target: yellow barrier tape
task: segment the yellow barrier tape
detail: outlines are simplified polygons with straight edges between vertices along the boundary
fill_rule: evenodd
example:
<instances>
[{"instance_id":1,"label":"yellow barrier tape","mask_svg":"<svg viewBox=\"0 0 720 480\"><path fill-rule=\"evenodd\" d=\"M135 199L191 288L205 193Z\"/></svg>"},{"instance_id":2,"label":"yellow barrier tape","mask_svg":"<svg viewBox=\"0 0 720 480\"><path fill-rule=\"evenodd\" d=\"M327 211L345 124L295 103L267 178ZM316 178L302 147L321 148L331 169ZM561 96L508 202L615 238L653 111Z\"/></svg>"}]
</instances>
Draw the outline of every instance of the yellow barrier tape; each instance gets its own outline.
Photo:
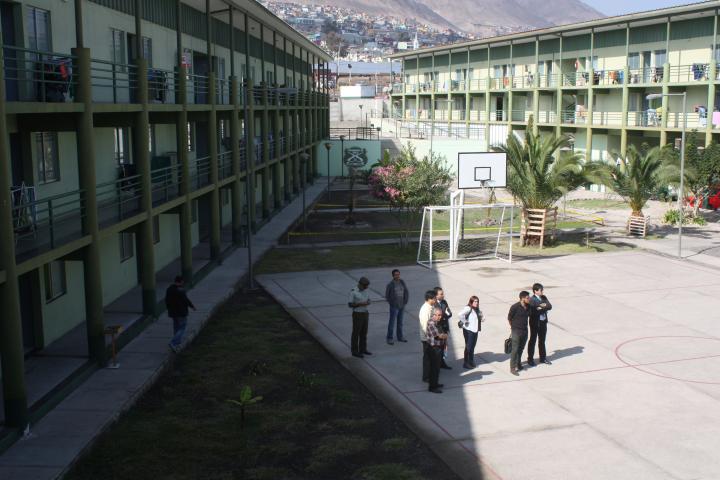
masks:
<instances>
[{"instance_id":1,"label":"yellow barrier tape","mask_svg":"<svg viewBox=\"0 0 720 480\"><path fill-rule=\"evenodd\" d=\"M585 213L570 209L567 209L566 212L569 212L575 216L579 217L580 219L584 218L582 217L589 218L591 223L596 223L605 226L604 217L598 216L594 216L590 214Z\"/></svg>"}]
</instances>

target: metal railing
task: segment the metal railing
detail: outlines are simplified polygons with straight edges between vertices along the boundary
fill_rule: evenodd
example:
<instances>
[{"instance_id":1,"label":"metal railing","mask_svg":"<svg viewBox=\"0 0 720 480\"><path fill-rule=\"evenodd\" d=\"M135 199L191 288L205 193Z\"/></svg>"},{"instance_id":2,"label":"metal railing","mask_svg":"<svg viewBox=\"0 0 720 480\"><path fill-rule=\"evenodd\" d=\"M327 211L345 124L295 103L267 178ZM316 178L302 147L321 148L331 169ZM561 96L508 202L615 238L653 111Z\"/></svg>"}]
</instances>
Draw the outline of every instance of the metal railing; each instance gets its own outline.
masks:
<instances>
[{"instance_id":1,"label":"metal railing","mask_svg":"<svg viewBox=\"0 0 720 480\"><path fill-rule=\"evenodd\" d=\"M702 118L698 112L690 112L686 113L678 112L668 112L667 117L667 128L683 128L683 122L686 121L687 127L689 129L705 128L707 125L707 113Z\"/></svg>"},{"instance_id":2,"label":"metal railing","mask_svg":"<svg viewBox=\"0 0 720 480\"><path fill-rule=\"evenodd\" d=\"M205 75L191 74L186 75L187 81L187 103L206 104L210 103L209 93L210 87L209 77Z\"/></svg>"},{"instance_id":3,"label":"metal railing","mask_svg":"<svg viewBox=\"0 0 720 480\"><path fill-rule=\"evenodd\" d=\"M469 80L469 86L471 91L476 90L486 90L488 86L488 78L480 78L478 79L473 79Z\"/></svg>"},{"instance_id":4,"label":"metal railing","mask_svg":"<svg viewBox=\"0 0 720 480\"><path fill-rule=\"evenodd\" d=\"M625 73L623 69L617 69L615 70L609 70L597 71L594 75L594 79L595 85L623 85L624 81L624 77Z\"/></svg>"},{"instance_id":5,"label":"metal railing","mask_svg":"<svg viewBox=\"0 0 720 480\"><path fill-rule=\"evenodd\" d=\"M90 69L93 101L101 103L131 103L137 101L138 73L136 65L122 64L104 60L92 59Z\"/></svg>"},{"instance_id":6,"label":"metal railing","mask_svg":"<svg viewBox=\"0 0 720 480\"><path fill-rule=\"evenodd\" d=\"M512 77L511 82L512 88L531 88L535 87L535 83L536 79L535 74L529 72L522 75Z\"/></svg>"},{"instance_id":7,"label":"metal railing","mask_svg":"<svg viewBox=\"0 0 720 480\"><path fill-rule=\"evenodd\" d=\"M179 164L171 165L170 166L152 170L151 173L151 192L153 207L174 199L180 195L181 190L180 186L182 182L182 171Z\"/></svg>"},{"instance_id":8,"label":"metal railing","mask_svg":"<svg viewBox=\"0 0 720 480\"><path fill-rule=\"evenodd\" d=\"M512 110L510 113L511 117L511 121L516 122L528 122L530 117L533 112L528 110Z\"/></svg>"},{"instance_id":9,"label":"metal railing","mask_svg":"<svg viewBox=\"0 0 720 480\"><path fill-rule=\"evenodd\" d=\"M496 110L490 112L490 116L489 118L491 122L506 122L507 120L507 113L509 112L502 110Z\"/></svg>"},{"instance_id":10,"label":"metal railing","mask_svg":"<svg viewBox=\"0 0 720 480\"><path fill-rule=\"evenodd\" d=\"M543 124L556 123L557 119L557 113L553 110L539 110L537 116L536 123Z\"/></svg>"},{"instance_id":11,"label":"metal railing","mask_svg":"<svg viewBox=\"0 0 720 480\"><path fill-rule=\"evenodd\" d=\"M106 227L115 224L140 212L141 210L141 179L140 175L130 175L116 180L99 184L96 187L96 193L98 213L98 222L101 227Z\"/></svg>"},{"instance_id":12,"label":"metal railing","mask_svg":"<svg viewBox=\"0 0 720 480\"><path fill-rule=\"evenodd\" d=\"M378 139L378 133L376 129L369 127L358 127L354 128L329 128L329 139L338 139L343 135L345 140L365 140Z\"/></svg>"},{"instance_id":13,"label":"metal railing","mask_svg":"<svg viewBox=\"0 0 720 480\"><path fill-rule=\"evenodd\" d=\"M559 84L560 80L560 74L550 73L552 74L546 74L538 75L538 88L557 88Z\"/></svg>"},{"instance_id":14,"label":"metal railing","mask_svg":"<svg viewBox=\"0 0 720 480\"><path fill-rule=\"evenodd\" d=\"M255 156L254 160L255 165L261 165L264 161L264 146L262 141L262 137L258 136L255 139Z\"/></svg>"},{"instance_id":15,"label":"metal railing","mask_svg":"<svg viewBox=\"0 0 720 480\"><path fill-rule=\"evenodd\" d=\"M485 110L478 110L474 109L469 112L470 121L474 121L483 122L487 121L487 116Z\"/></svg>"},{"instance_id":16,"label":"metal railing","mask_svg":"<svg viewBox=\"0 0 720 480\"><path fill-rule=\"evenodd\" d=\"M561 123L566 124L580 124L584 125L588 123L587 110L564 110L560 112Z\"/></svg>"},{"instance_id":17,"label":"metal railing","mask_svg":"<svg viewBox=\"0 0 720 480\"><path fill-rule=\"evenodd\" d=\"M614 112L596 111L592 111L592 125L622 126L622 112Z\"/></svg>"},{"instance_id":18,"label":"metal railing","mask_svg":"<svg viewBox=\"0 0 720 480\"><path fill-rule=\"evenodd\" d=\"M154 68L149 68L147 73L148 79L148 101L151 103L176 103L177 74L173 71Z\"/></svg>"},{"instance_id":19,"label":"metal railing","mask_svg":"<svg viewBox=\"0 0 720 480\"><path fill-rule=\"evenodd\" d=\"M508 75L504 77L492 78L488 80L490 80L490 90L501 90L510 88L511 84L511 79Z\"/></svg>"},{"instance_id":20,"label":"metal railing","mask_svg":"<svg viewBox=\"0 0 720 480\"><path fill-rule=\"evenodd\" d=\"M671 65L669 69L669 77L668 81L671 83L698 82L708 81L710 75L709 64L705 63L697 63L692 65L681 65L675 66Z\"/></svg>"},{"instance_id":21,"label":"metal railing","mask_svg":"<svg viewBox=\"0 0 720 480\"><path fill-rule=\"evenodd\" d=\"M226 105L230 104L230 90L231 84L229 79L221 79L219 78L215 80L215 103L217 104Z\"/></svg>"},{"instance_id":22,"label":"metal railing","mask_svg":"<svg viewBox=\"0 0 720 480\"><path fill-rule=\"evenodd\" d=\"M248 165L246 150L246 146L242 142L239 148L240 166L240 171L247 171Z\"/></svg>"},{"instance_id":23,"label":"metal railing","mask_svg":"<svg viewBox=\"0 0 720 480\"><path fill-rule=\"evenodd\" d=\"M223 152L218 155L218 178L221 180L231 177L233 175L232 152L228 151L227 152Z\"/></svg>"},{"instance_id":24,"label":"metal railing","mask_svg":"<svg viewBox=\"0 0 720 480\"><path fill-rule=\"evenodd\" d=\"M197 190L210 184L211 172L210 159L209 155L208 156L200 157L190 162L190 182L192 190Z\"/></svg>"},{"instance_id":25,"label":"metal railing","mask_svg":"<svg viewBox=\"0 0 720 480\"><path fill-rule=\"evenodd\" d=\"M4 60L3 65L6 89L6 101L58 102L72 102L77 84L77 79L74 73L77 68L77 58L71 55L27 49L18 48L10 46L3 46Z\"/></svg>"},{"instance_id":26,"label":"metal railing","mask_svg":"<svg viewBox=\"0 0 720 480\"><path fill-rule=\"evenodd\" d=\"M648 68L633 69L629 70L629 75L628 84L651 84L662 83L664 75L663 67L646 67Z\"/></svg>"},{"instance_id":27,"label":"metal railing","mask_svg":"<svg viewBox=\"0 0 720 480\"><path fill-rule=\"evenodd\" d=\"M12 206L12 213L14 224L16 259L22 260L52 249L82 237L83 233L83 221L86 214L85 209L85 194L81 189L70 192Z\"/></svg>"}]
</instances>

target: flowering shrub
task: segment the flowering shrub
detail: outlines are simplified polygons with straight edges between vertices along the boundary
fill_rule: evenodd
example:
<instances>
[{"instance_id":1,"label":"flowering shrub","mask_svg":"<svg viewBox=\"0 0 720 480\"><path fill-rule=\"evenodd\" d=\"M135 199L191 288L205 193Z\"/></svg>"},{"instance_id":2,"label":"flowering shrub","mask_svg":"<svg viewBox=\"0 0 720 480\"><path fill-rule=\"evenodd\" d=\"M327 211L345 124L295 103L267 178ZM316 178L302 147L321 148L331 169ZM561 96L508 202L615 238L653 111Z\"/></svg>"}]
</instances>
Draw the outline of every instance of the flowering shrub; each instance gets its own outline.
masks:
<instances>
[{"instance_id":1,"label":"flowering shrub","mask_svg":"<svg viewBox=\"0 0 720 480\"><path fill-rule=\"evenodd\" d=\"M401 236L401 244L408 245L410 231L416 224L422 211L425 206L443 204L447 203L448 189L453 179L449 169L445 165L444 159L438 157L417 159L413 145L409 144L403 148L398 156L392 159L387 158L378 166L374 168L368 182L372 195L389 203L391 209L398 214L400 224L404 233Z\"/></svg>"}]
</instances>

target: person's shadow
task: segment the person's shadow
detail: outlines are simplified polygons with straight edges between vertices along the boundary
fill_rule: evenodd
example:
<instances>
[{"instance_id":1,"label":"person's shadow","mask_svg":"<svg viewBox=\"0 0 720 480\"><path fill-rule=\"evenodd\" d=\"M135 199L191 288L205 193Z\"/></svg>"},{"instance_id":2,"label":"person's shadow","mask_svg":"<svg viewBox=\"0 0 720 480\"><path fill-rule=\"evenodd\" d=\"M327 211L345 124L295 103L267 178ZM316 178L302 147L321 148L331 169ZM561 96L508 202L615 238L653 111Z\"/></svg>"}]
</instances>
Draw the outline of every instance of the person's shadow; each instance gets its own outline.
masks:
<instances>
[{"instance_id":1,"label":"person's shadow","mask_svg":"<svg viewBox=\"0 0 720 480\"><path fill-rule=\"evenodd\" d=\"M508 361L511 356L508 354L492 352L484 352L482 353L476 354L476 357L480 357L485 364L496 363L502 363Z\"/></svg>"},{"instance_id":2,"label":"person's shadow","mask_svg":"<svg viewBox=\"0 0 720 480\"><path fill-rule=\"evenodd\" d=\"M547 356L548 360L555 361L562 358L578 354L582 354L584 350L584 346L576 346L572 347L558 350L556 350L551 354Z\"/></svg>"}]
</instances>

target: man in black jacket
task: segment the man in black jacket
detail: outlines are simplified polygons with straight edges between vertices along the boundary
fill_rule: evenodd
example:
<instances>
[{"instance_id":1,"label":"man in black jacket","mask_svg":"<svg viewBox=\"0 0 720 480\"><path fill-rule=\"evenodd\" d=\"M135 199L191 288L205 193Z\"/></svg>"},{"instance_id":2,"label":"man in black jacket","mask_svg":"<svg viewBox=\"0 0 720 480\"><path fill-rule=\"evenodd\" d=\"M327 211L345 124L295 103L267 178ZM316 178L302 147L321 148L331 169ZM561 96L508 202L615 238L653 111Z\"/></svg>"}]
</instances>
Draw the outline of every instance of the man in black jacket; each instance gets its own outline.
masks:
<instances>
[{"instance_id":1,"label":"man in black jacket","mask_svg":"<svg viewBox=\"0 0 720 480\"><path fill-rule=\"evenodd\" d=\"M441 309L442 313L442 318L440 322L438 322L438 328L441 333L449 335L450 330L449 325L449 320L452 316L452 313L446 299L445 298L443 289L440 287L435 287L434 290L436 297L435 307ZM453 368L446 363L447 351L447 342L445 342L442 355L440 368L450 370Z\"/></svg>"},{"instance_id":2,"label":"man in black jacket","mask_svg":"<svg viewBox=\"0 0 720 480\"><path fill-rule=\"evenodd\" d=\"M529 303L529 292L523 290L519 295L519 301L511 306L508 315L508 320L511 330L511 338L512 346L510 368L513 375L517 376L519 370L523 369L521 364L522 352L528 337Z\"/></svg>"},{"instance_id":3,"label":"man in black jacket","mask_svg":"<svg viewBox=\"0 0 720 480\"><path fill-rule=\"evenodd\" d=\"M537 340L538 346L540 363L544 363L550 365L551 363L546 357L546 351L545 342L547 330L548 319L547 312L553 308L547 297L543 294L544 290L543 284L538 283L533 284L533 294L530 298L530 316L529 320L530 332L530 336L527 349L528 353L528 360L527 362L529 366L536 366L533 358L535 344Z\"/></svg>"},{"instance_id":4,"label":"man in black jacket","mask_svg":"<svg viewBox=\"0 0 720 480\"><path fill-rule=\"evenodd\" d=\"M404 343L408 341L404 338L403 329L403 321L404 309L408 302L409 298L409 294L408 289L405 283L400 277L400 272L398 269L392 270L392 279L386 287L385 297L389 305L389 318L386 338L387 344L394 345L393 337L396 325L396 330L397 340Z\"/></svg>"},{"instance_id":5,"label":"man in black jacket","mask_svg":"<svg viewBox=\"0 0 720 480\"><path fill-rule=\"evenodd\" d=\"M188 311L188 307L196 310L194 305L189 299L184 288L184 282L182 276L176 276L173 284L168 287L166 291L165 301L168 315L173 321L173 336L169 344L170 348L177 353L182 343L183 336L186 330Z\"/></svg>"}]
</instances>

